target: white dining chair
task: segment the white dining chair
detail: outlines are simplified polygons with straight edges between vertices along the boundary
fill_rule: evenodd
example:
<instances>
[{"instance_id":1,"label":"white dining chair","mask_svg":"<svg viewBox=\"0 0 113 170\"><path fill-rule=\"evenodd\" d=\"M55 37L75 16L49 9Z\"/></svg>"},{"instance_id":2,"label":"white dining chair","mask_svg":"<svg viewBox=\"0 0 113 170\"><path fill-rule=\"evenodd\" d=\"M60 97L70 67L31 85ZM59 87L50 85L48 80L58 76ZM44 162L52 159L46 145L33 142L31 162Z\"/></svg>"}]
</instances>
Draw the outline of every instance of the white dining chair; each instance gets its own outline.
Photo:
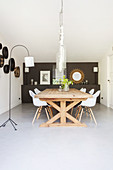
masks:
<instances>
[{"instance_id":1,"label":"white dining chair","mask_svg":"<svg viewBox=\"0 0 113 170\"><path fill-rule=\"evenodd\" d=\"M78 107L81 103L80 101L78 104L74 106L71 110L71 115L73 114L73 110L76 106L77 107L76 114L78 113ZM85 93L86 92L86 88L81 88L80 91Z\"/></svg>"},{"instance_id":2,"label":"white dining chair","mask_svg":"<svg viewBox=\"0 0 113 170\"><path fill-rule=\"evenodd\" d=\"M29 94L32 98L34 106L38 107L37 108L36 112L33 119L32 124L33 124L37 116L37 120L39 118L42 110L42 107L46 108L45 109L46 114L49 121L49 116L50 112L49 111L50 111L48 107L49 107L47 103L45 101L41 101L39 98L35 98L35 96L36 94L30 90L29 89ZM47 113L49 112L49 114Z\"/></svg>"},{"instance_id":3,"label":"white dining chair","mask_svg":"<svg viewBox=\"0 0 113 170\"><path fill-rule=\"evenodd\" d=\"M86 92L86 88L81 88L80 91L85 93Z\"/></svg>"},{"instance_id":4,"label":"white dining chair","mask_svg":"<svg viewBox=\"0 0 113 170\"><path fill-rule=\"evenodd\" d=\"M37 95L38 94L41 92L39 89L35 88L34 91Z\"/></svg>"},{"instance_id":5,"label":"white dining chair","mask_svg":"<svg viewBox=\"0 0 113 170\"><path fill-rule=\"evenodd\" d=\"M93 118L94 121L97 126L97 122L94 116L93 112L91 108L95 106L96 104L97 97L100 95L100 90L98 90L93 96L92 94L93 97L92 98L88 98L86 101L82 101L81 105L79 106L81 110L80 116L79 119L80 122L84 111L85 109L85 113L86 112L90 114L91 120Z\"/></svg>"},{"instance_id":6,"label":"white dining chair","mask_svg":"<svg viewBox=\"0 0 113 170\"><path fill-rule=\"evenodd\" d=\"M93 89L91 89L88 93L92 95L93 95L95 90Z\"/></svg>"},{"instance_id":7,"label":"white dining chair","mask_svg":"<svg viewBox=\"0 0 113 170\"><path fill-rule=\"evenodd\" d=\"M53 117L53 113L52 106L50 105L48 105L47 109L49 113L51 118ZM38 88L35 88L34 91L37 95L38 94L41 92Z\"/></svg>"}]
</instances>

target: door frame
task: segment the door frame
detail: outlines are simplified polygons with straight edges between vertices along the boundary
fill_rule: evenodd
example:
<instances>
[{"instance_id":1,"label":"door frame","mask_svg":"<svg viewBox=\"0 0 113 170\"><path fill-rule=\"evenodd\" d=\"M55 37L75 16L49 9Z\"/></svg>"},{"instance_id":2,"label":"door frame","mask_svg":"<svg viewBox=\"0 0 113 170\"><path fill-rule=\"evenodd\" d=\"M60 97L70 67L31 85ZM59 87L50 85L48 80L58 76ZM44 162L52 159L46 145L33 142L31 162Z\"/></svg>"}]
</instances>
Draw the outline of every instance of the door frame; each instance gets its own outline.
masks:
<instances>
[{"instance_id":1,"label":"door frame","mask_svg":"<svg viewBox=\"0 0 113 170\"><path fill-rule=\"evenodd\" d=\"M110 106L110 96L111 98L110 94L111 88L109 80L110 80L110 58L113 58L113 54L112 54L108 56L107 57L107 107L109 107L112 108L113 110L113 108L111 107Z\"/></svg>"}]
</instances>

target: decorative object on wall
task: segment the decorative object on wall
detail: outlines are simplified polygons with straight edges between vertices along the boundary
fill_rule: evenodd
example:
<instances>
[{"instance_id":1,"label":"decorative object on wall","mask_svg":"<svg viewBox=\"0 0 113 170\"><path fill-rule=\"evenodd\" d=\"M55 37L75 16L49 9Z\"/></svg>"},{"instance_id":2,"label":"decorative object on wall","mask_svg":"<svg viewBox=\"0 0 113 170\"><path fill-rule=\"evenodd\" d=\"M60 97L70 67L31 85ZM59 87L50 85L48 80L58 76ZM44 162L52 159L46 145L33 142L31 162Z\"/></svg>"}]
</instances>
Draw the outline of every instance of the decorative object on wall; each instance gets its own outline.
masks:
<instances>
[{"instance_id":1,"label":"decorative object on wall","mask_svg":"<svg viewBox=\"0 0 113 170\"><path fill-rule=\"evenodd\" d=\"M84 79L84 74L82 70L78 69L74 69L70 74L70 79L76 84L77 84L81 83Z\"/></svg>"},{"instance_id":2,"label":"decorative object on wall","mask_svg":"<svg viewBox=\"0 0 113 170\"><path fill-rule=\"evenodd\" d=\"M15 62L14 58L10 58L9 61L10 71L14 71L15 67Z\"/></svg>"},{"instance_id":3,"label":"decorative object on wall","mask_svg":"<svg viewBox=\"0 0 113 170\"><path fill-rule=\"evenodd\" d=\"M45 85L49 85L50 83L50 71L40 71L40 84L43 85L41 84Z\"/></svg>"},{"instance_id":4,"label":"decorative object on wall","mask_svg":"<svg viewBox=\"0 0 113 170\"><path fill-rule=\"evenodd\" d=\"M26 60L25 61L27 66L27 63L29 55L29 50L23 45L16 45L14 46L13 46L10 52L9 67L10 72L9 73L9 116L8 120L3 123L0 127L5 127L8 122L10 122L14 129L15 130L17 130L15 126L17 125L11 118L11 102L12 104L11 99L11 72L14 68L15 62L13 58L11 58L12 54L12 51L17 47L24 47L27 51L28 56ZM32 64L30 65L29 63L29 67L32 67L34 65Z\"/></svg>"},{"instance_id":5,"label":"decorative object on wall","mask_svg":"<svg viewBox=\"0 0 113 170\"><path fill-rule=\"evenodd\" d=\"M5 64L7 65L4 65L3 69L4 73L8 74L9 72L9 65Z\"/></svg>"},{"instance_id":6,"label":"decorative object on wall","mask_svg":"<svg viewBox=\"0 0 113 170\"><path fill-rule=\"evenodd\" d=\"M34 83L34 79L31 79L31 85L35 84Z\"/></svg>"},{"instance_id":7,"label":"decorative object on wall","mask_svg":"<svg viewBox=\"0 0 113 170\"><path fill-rule=\"evenodd\" d=\"M34 85L37 85L38 84L36 80L34 83Z\"/></svg>"},{"instance_id":8,"label":"decorative object on wall","mask_svg":"<svg viewBox=\"0 0 113 170\"><path fill-rule=\"evenodd\" d=\"M29 72L29 67L25 67L25 71L24 69L25 73L27 73Z\"/></svg>"},{"instance_id":9,"label":"decorative object on wall","mask_svg":"<svg viewBox=\"0 0 113 170\"><path fill-rule=\"evenodd\" d=\"M6 59L8 58L8 49L5 45L5 47L3 47L2 52L3 57Z\"/></svg>"},{"instance_id":10,"label":"decorative object on wall","mask_svg":"<svg viewBox=\"0 0 113 170\"><path fill-rule=\"evenodd\" d=\"M59 75L61 72L61 74L60 78L64 78L61 76L64 75L64 71L66 68L66 55L64 45L64 33L63 18L63 0L61 0L61 9L59 15L59 24L60 28L59 41L59 50L56 60L56 77L58 80L57 75ZM63 71L63 75L62 73Z\"/></svg>"},{"instance_id":11,"label":"decorative object on wall","mask_svg":"<svg viewBox=\"0 0 113 170\"><path fill-rule=\"evenodd\" d=\"M2 68L4 64L4 59L3 55L0 55L0 68Z\"/></svg>"},{"instance_id":12,"label":"decorative object on wall","mask_svg":"<svg viewBox=\"0 0 113 170\"><path fill-rule=\"evenodd\" d=\"M98 72L98 67L93 67L93 72Z\"/></svg>"},{"instance_id":13,"label":"decorative object on wall","mask_svg":"<svg viewBox=\"0 0 113 170\"><path fill-rule=\"evenodd\" d=\"M2 44L0 42L0 51L2 48Z\"/></svg>"},{"instance_id":14,"label":"decorative object on wall","mask_svg":"<svg viewBox=\"0 0 113 170\"><path fill-rule=\"evenodd\" d=\"M3 71L4 71L4 73L8 74L9 73L9 66L7 65L4 66L4 60L8 58L8 48L6 46L3 47L3 49L2 49L2 44L0 43L0 51L2 49L2 55L0 55L0 68L2 68L3 67ZM4 67L3 66L4 66Z\"/></svg>"},{"instance_id":15,"label":"decorative object on wall","mask_svg":"<svg viewBox=\"0 0 113 170\"><path fill-rule=\"evenodd\" d=\"M16 78L20 77L20 67L18 65L16 68L15 66L14 73L14 74Z\"/></svg>"}]
</instances>

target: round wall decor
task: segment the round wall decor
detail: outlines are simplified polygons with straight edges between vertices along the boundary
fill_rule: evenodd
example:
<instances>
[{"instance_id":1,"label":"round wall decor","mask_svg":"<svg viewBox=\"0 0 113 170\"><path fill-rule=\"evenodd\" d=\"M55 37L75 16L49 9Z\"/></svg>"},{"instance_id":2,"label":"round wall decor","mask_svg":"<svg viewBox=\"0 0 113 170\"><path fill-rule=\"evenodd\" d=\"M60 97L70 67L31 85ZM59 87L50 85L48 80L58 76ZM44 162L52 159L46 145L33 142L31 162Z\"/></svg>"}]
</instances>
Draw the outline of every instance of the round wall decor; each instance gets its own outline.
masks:
<instances>
[{"instance_id":1,"label":"round wall decor","mask_svg":"<svg viewBox=\"0 0 113 170\"><path fill-rule=\"evenodd\" d=\"M83 71L79 69L77 69L73 70L70 74L70 79L76 84L77 84L81 83L84 79L84 75Z\"/></svg>"},{"instance_id":2,"label":"round wall decor","mask_svg":"<svg viewBox=\"0 0 113 170\"><path fill-rule=\"evenodd\" d=\"M8 49L5 45L5 47L3 47L2 52L3 57L6 59L8 58Z\"/></svg>"},{"instance_id":3,"label":"round wall decor","mask_svg":"<svg viewBox=\"0 0 113 170\"><path fill-rule=\"evenodd\" d=\"M16 78L20 77L20 67L18 65L16 68L15 66L14 73L15 77L18 77Z\"/></svg>"},{"instance_id":4,"label":"round wall decor","mask_svg":"<svg viewBox=\"0 0 113 170\"><path fill-rule=\"evenodd\" d=\"M10 58L9 61L9 67L10 71L14 71L15 67L15 62L14 58Z\"/></svg>"},{"instance_id":5,"label":"round wall decor","mask_svg":"<svg viewBox=\"0 0 113 170\"><path fill-rule=\"evenodd\" d=\"M9 65L4 65L4 69L3 67L4 73L8 74L9 72Z\"/></svg>"},{"instance_id":6,"label":"round wall decor","mask_svg":"<svg viewBox=\"0 0 113 170\"><path fill-rule=\"evenodd\" d=\"M0 51L2 48L2 44L0 42Z\"/></svg>"},{"instance_id":7,"label":"round wall decor","mask_svg":"<svg viewBox=\"0 0 113 170\"><path fill-rule=\"evenodd\" d=\"M1 54L0 56L0 68L2 68L4 64L4 58Z\"/></svg>"}]
</instances>

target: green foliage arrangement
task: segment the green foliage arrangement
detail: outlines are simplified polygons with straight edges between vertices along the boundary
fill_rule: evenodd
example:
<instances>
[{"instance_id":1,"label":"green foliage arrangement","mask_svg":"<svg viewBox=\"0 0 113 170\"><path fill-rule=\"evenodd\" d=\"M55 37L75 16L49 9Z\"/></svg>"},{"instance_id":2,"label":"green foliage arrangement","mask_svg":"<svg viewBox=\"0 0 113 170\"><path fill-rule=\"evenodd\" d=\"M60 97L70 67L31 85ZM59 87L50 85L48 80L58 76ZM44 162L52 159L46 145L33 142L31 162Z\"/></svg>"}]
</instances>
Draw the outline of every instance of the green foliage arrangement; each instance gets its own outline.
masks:
<instances>
[{"instance_id":1,"label":"green foliage arrangement","mask_svg":"<svg viewBox=\"0 0 113 170\"><path fill-rule=\"evenodd\" d=\"M68 86L72 84L73 86L73 82L72 81L67 79L67 77L66 79L64 74L63 79L58 80L61 82L62 88L63 90L66 85Z\"/></svg>"}]
</instances>

